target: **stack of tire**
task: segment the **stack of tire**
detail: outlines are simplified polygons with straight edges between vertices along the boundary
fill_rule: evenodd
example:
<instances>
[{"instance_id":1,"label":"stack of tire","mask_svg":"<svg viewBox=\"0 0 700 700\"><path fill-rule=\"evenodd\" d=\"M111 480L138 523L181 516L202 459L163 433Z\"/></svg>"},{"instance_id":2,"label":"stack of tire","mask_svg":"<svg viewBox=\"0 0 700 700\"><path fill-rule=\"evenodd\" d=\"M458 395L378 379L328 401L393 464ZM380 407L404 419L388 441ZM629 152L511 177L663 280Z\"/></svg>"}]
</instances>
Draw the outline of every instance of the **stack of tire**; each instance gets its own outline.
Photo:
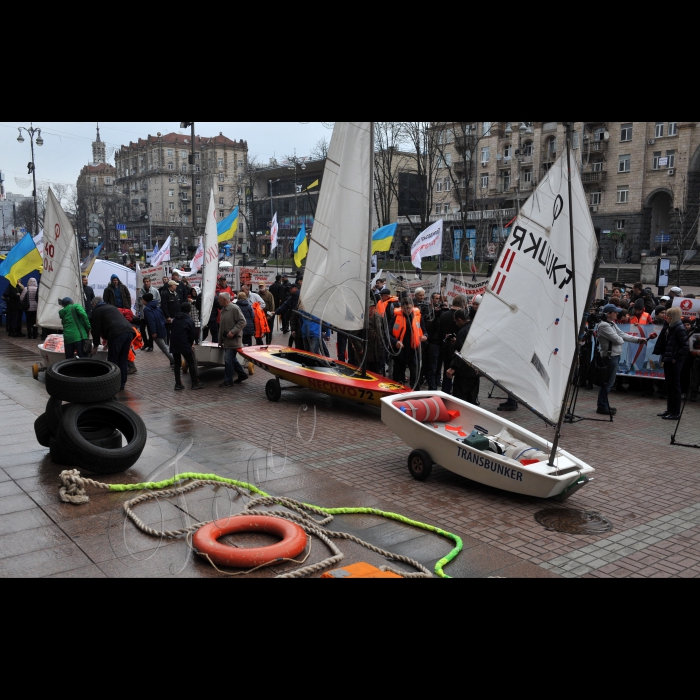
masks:
<instances>
[{"instance_id":1,"label":"stack of tire","mask_svg":"<svg viewBox=\"0 0 700 700\"><path fill-rule=\"evenodd\" d=\"M121 387L121 373L117 365L105 360L76 358L57 362L49 366L45 373L46 390L50 396L44 413L36 419L34 427L37 440L42 446L49 447L52 461L63 466L74 466L87 471L102 474L118 473L127 470L137 462L145 446L147 430L143 420L134 411L113 399Z\"/></svg>"}]
</instances>

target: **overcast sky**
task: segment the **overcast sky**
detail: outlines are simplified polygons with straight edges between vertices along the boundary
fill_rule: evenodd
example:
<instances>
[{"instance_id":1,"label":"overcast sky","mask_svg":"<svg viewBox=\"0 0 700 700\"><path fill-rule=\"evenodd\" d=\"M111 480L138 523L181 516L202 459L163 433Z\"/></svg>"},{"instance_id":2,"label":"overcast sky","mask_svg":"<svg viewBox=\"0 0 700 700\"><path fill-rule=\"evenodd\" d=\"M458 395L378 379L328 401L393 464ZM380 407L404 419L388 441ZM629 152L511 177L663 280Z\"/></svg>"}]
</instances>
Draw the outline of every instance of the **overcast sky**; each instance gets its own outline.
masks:
<instances>
[{"instance_id":1,"label":"overcast sky","mask_svg":"<svg viewBox=\"0 0 700 700\"><path fill-rule=\"evenodd\" d=\"M280 159L295 152L300 156L308 156L318 141L324 138L329 142L332 131L319 122L300 123L296 122L200 122L195 124L197 136L208 137L222 133L231 139L248 141L249 155L266 164L272 156ZM96 134L96 122L36 122L34 128L40 127L44 145L34 147L37 184L40 180L75 185L81 168L92 160L91 144ZM33 191L26 165L31 159L30 139L23 130L24 143L17 142L19 126L29 127L30 123L1 121L0 126L0 169L4 175L5 191L29 195ZM108 161L114 165L113 153L110 148L115 148L151 134L177 132L190 133L190 129L180 130L180 122L100 122L100 137L107 144ZM22 182L16 183L18 177Z\"/></svg>"}]
</instances>

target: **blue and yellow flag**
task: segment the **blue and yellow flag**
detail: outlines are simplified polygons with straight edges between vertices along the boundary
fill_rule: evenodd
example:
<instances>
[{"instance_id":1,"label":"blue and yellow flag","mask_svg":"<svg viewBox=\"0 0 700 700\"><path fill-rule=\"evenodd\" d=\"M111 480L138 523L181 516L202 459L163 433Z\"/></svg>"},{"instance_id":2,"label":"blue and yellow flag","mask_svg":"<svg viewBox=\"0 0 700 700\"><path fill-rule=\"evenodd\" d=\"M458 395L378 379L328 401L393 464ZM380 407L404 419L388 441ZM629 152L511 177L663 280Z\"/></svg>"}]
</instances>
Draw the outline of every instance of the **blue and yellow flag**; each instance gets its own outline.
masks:
<instances>
[{"instance_id":1,"label":"blue and yellow flag","mask_svg":"<svg viewBox=\"0 0 700 700\"><path fill-rule=\"evenodd\" d=\"M237 206L228 216L221 221L217 223L217 230L218 242L220 243L226 240L232 239L238 228L238 223L239 209Z\"/></svg>"},{"instance_id":2,"label":"blue and yellow flag","mask_svg":"<svg viewBox=\"0 0 700 700\"><path fill-rule=\"evenodd\" d=\"M9 281L11 285L16 285L19 279L37 269L42 267L43 262L31 235L27 234L9 251L5 260L0 263L0 276L6 277Z\"/></svg>"},{"instance_id":3,"label":"blue and yellow flag","mask_svg":"<svg viewBox=\"0 0 700 700\"><path fill-rule=\"evenodd\" d=\"M397 223L393 223L382 227L376 230L372 236L372 247L371 254L373 255L377 252L384 252L390 250L394 235L397 227Z\"/></svg>"},{"instance_id":4,"label":"blue and yellow flag","mask_svg":"<svg viewBox=\"0 0 700 700\"><path fill-rule=\"evenodd\" d=\"M296 267L301 267L303 261L306 257L308 252L308 242L307 242L305 225L303 224L299 233L294 241L294 259Z\"/></svg>"}]
</instances>

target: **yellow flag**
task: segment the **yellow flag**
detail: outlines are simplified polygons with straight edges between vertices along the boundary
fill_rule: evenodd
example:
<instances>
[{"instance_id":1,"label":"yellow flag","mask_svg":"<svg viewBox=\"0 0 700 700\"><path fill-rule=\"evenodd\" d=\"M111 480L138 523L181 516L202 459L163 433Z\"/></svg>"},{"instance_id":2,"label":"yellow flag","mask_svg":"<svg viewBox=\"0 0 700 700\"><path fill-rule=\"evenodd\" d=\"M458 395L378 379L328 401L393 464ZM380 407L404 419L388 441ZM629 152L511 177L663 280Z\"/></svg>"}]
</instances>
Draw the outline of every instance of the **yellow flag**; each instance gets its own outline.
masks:
<instances>
[{"instance_id":1,"label":"yellow flag","mask_svg":"<svg viewBox=\"0 0 700 700\"><path fill-rule=\"evenodd\" d=\"M310 184L304 191L308 191L308 190L318 186L319 185L319 181L317 178L317 180Z\"/></svg>"}]
</instances>

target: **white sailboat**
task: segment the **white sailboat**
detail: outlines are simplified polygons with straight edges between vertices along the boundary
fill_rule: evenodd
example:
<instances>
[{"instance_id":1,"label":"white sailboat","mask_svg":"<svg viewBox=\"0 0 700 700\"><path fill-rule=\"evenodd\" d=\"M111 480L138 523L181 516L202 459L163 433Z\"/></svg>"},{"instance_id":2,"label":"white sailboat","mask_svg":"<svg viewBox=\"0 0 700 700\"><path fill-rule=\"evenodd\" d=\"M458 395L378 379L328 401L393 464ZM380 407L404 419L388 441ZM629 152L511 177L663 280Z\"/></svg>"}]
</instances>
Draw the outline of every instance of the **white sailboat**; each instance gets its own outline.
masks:
<instances>
[{"instance_id":1,"label":"white sailboat","mask_svg":"<svg viewBox=\"0 0 700 700\"><path fill-rule=\"evenodd\" d=\"M433 462L475 481L529 496L565 498L586 483L594 468L557 446L565 410L566 398L578 352L578 335L594 271L598 247L578 169L571 161L568 142L567 152L561 155L520 210L460 354L462 359L551 425L558 426L553 443L479 407L440 392L417 392L382 400L382 421L413 448L408 469L418 479L428 478ZM405 407L405 402L423 402L435 398L445 408L439 420L430 420L431 415Z\"/></svg>"},{"instance_id":2,"label":"white sailboat","mask_svg":"<svg viewBox=\"0 0 700 700\"><path fill-rule=\"evenodd\" d=\"M371 263L372 207L374 152L374 125L370 122L336 122L329 147L306 263L300 298L304 312L322 320L334 328L351 334L367 327ZM360 403L378 406L381 398L408 389L380 375L306 351L282 346L255 346L241 349L240 354L277 377L266 384L266 396L272 401L279 400L283 387L279 384L280 379L288 380L298 387L310 388L332 396L347 398Z\"/></svg>"}]
</instances>

